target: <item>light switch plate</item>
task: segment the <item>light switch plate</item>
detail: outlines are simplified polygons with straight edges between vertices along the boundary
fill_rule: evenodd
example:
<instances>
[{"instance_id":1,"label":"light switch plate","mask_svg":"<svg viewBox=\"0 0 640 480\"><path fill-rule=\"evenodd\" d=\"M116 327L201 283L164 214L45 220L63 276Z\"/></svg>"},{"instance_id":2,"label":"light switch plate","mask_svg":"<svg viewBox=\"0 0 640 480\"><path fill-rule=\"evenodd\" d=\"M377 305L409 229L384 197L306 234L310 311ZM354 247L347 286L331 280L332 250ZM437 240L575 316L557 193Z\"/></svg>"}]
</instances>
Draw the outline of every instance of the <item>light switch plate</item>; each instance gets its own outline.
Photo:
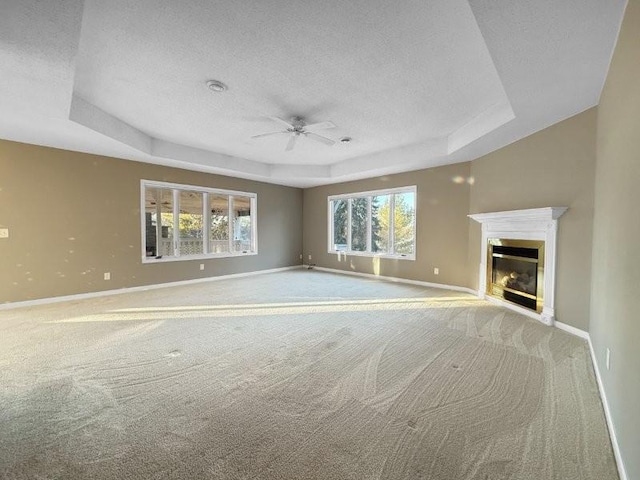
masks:
<instances>
[{"instance_id":1,"label":"light switch plate","mask_svg":"<svg viewBox=\"0 0 640 480\"><path fill-rule=\"evenodd\" d=\"M9 238L9 229L7 228L0 228L0 238Z\"/></svg>"}]
</instances>

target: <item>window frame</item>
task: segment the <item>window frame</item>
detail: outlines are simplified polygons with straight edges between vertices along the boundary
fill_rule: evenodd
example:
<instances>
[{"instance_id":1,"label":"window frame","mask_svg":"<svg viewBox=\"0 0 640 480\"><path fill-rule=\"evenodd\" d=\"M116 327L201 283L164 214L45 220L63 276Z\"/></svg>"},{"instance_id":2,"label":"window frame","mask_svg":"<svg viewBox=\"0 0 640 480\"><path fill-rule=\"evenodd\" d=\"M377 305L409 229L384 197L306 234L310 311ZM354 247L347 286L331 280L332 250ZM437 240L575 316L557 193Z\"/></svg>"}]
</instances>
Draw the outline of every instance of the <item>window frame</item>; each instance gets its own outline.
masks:
<instances>
[{"instance_id":1,"label":"window frame","mask_svg":"<svg viewBox=\"0 0 640 480\"><path fill-rule=\"evenodd\" d=\"M140 179L140 186L141 258L143 264L223 258L249 256L258 254L257 208L257 193L246 192L199 186ZM174 221L173 230L173 256L164 256L160 258L146 255L146 192L148 188L159 188L171 190L173 201L172 205ZM179 201L180 193L185 191L202 194L203 234L203 254L185 255L179 255ZM209 195L223 195L228 197L229 252L209 253L209 231L211 223ZM233 218L233 197L248 197L250 201L251 223L251 250L244 252L233 252L234 223Z\"/></svg>"},{"instance_id":2,"label":"window frame","mask_svg":"<svg viewBox=\"0 0 640 480\"><path fill-rule=\"evenodd\" d=\"M346 255L407 260L415 261L417 250L417 216L418 210L417 185L369 191L332 195L327 197L328 246L328 253L336 255ZM414 193L414 212L412 224L413 232L413 254L399 254L393 253L395 249L395 229L394 220L395 196L399 193ZM389 195L390 201L389 237L388 241L389 251L385 253L377 253L372 251L371 233L372 227L371 217L372 213L372 197ZM352 245L352 198L367 198L367 251L355 251L351 249ZM338 200L347 200L347 250L333 250L334 228L332 202Z\"/></svg>"}]
</instances>

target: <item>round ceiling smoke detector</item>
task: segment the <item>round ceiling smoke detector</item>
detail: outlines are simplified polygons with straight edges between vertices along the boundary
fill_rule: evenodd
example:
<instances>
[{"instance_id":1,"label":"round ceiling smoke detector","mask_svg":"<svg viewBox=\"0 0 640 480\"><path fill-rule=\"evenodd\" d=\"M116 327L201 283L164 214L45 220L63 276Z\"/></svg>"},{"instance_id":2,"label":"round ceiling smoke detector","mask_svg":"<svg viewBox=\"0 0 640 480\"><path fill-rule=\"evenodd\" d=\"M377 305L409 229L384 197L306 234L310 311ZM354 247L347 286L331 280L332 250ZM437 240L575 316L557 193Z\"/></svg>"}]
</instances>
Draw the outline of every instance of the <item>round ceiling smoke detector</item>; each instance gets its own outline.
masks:
<instances>
[{"instance_id":1,"label":"round ceiling smoke detector","mask_svg":"<svg viewBox=\"0 0 640 480\"><path fill-rule=\"evenodd\" d=\"M340 137L340 142L344 144L346 144L352 141L352 138L350 137L342 137L341 139Z\"/></svg>"},{"instance_id":2,"label":"round ceiling smoke detector","mask_svg":"<svg viewBox=\"0 0 640 480\"><path fill-rule=\"evenodd\" d=\"M226 91L228 88L225 84L219 81L215 80L210 80L206 83L208 88L212 91L220 93Z\"/></svg>"}]
</instances>

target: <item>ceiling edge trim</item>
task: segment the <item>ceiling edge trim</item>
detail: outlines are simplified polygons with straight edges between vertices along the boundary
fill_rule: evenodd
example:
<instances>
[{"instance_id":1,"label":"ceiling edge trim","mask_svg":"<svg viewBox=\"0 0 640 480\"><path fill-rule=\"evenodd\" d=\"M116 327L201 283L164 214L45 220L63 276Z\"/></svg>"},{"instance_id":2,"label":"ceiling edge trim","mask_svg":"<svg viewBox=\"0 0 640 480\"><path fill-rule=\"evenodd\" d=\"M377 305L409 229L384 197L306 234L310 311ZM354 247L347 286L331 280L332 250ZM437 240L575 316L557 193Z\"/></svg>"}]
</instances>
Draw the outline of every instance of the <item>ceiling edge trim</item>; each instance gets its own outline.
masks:
<instances>
[{"instance_id":1,"label":"ceiling edge trim","mask_svg":"<svg viewBox=\"0 0 640 480\"><path fill-rule=\"evenodd\" d=\"M305 165L283 164L273 164L271 167L271 176L279 178L301 178L314 180L325 179L331 179L331 169L329 165Z\"/></svg>"},{"instance_id":2,"label":"ceiling edge trim","mask_svg":"<svg viewBox=\"0 0 640 480\"><path fill-rule=\"evenodd\" d=\"M151 155L159 157L194 163L205 167L221 169L233 172L239 172L245 174L258 175L264 177L270 177L271 173L270 165L263 163L251 160L188 146L154 138L151 143Z\"/></svg>"},{"instance_id":3,"label":"ceiling edge trim","mask_svg":"<svg viewBox=\"0 0 640 480\"><path fill-rule=\"evenodd\" d=\"M152 137L133 127L127 123L113 116L74 94L72 97L69 115L69 120L118 141L147 154L151 154Z\"/></svg>"},{"instance_id":4,"label":"ceiling edge trim","mask_svg":"<svg viewBox=\"0 0 640 480\"><path fill-rule=\"evenodd\" d=\"M354 174L359 174L371 171L371 172L391 166L410 164L427 165L433 159L447 154L447 141L446 137L439 137L422 142L394 148L350 159L340 162L331 165L331 177L338 178Z\"/></svg>"},{"instance_id":5,"label":"ceiling edge trim","mask_svg":"<svg viewBox=\"0 0 640 480\"><path fill-rule=\"evenodd\" d=\"M488 134L516 118L509 101L505 99L503 102L495 104L449 135L448 142L447 154L451 154Z\"/></svg>"}]
</instances>

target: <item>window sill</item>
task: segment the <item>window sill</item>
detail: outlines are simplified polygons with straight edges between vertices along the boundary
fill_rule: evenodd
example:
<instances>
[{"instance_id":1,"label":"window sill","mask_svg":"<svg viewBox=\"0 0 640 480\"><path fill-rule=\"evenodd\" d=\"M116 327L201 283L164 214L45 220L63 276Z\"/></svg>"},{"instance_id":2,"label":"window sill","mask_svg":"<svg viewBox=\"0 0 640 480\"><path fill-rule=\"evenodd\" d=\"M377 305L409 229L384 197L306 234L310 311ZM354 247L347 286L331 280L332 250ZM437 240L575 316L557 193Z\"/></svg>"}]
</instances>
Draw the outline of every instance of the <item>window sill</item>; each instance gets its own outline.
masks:
<instances>
[{"instance_id":1,"label":"window sill","mask_svg":"<svg viewBox=\"0 0 640 480\"><path fill-rule=\"evenodd\" d=\"M406 260L415 261L415 254L408 255L388 254L378 254L366 252L342 251L328 251L329 254L340 256L356 256L374 258L388 259L399 260Z\"/></svg>"},{"instance_id":2,"label":"window sill","mask_svg":"<svg viewBox=\"0 0 640 480\"><path fill-rule=\"evenodd\" d=\"M173 256L168 256L159 258L153 257L142 257L142 264L150 264L181 261L204 260L218 259L223 258L244 257L257 255L257 252L248 252L246 253L241 252L237 253L231 253L209 254L182 256L175 257Z\"/></svg>"}]
</instances>

